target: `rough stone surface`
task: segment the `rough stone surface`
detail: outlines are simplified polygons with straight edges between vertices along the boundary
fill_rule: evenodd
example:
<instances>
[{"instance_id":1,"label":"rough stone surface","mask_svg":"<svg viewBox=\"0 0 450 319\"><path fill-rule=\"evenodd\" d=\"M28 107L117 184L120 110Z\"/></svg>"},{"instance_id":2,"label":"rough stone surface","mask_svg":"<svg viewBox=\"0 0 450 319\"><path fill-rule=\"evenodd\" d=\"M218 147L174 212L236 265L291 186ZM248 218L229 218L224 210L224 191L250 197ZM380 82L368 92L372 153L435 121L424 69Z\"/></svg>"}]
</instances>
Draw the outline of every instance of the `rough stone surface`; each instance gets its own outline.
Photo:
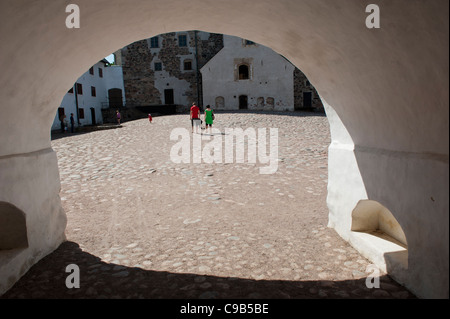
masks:
<instances>
[{"instance_id":1,"label":"rough stone surface","mask_svg":"<svg viewBox=\"0 0 450 319\"><path fill-rule=\"evenodd\" d=\"M279 127L279 169L274 175L259 175L258 164L175 164L169 159L170 149L176 142L169 139L172 128L185 127L190 131L189 115L160 116L151 125L146 119L127 122L117 129L69 136L53 140L52 145L58 156L61 181L61 197L68 219L66 234L68 241L38 263L1 298L402 298L415 297L387 276L382 276L380 289L366 289L366 267L371 263L360 255L332 229L326 227L328 213L326 203L327 179L327 151L330 133L326 117L305 113L276 114L218 113L213 126L222 130L226 127ZM80 267L80 289L69 289L65 287L66 266L73 263Z\"/></svg>"}]
</instances>

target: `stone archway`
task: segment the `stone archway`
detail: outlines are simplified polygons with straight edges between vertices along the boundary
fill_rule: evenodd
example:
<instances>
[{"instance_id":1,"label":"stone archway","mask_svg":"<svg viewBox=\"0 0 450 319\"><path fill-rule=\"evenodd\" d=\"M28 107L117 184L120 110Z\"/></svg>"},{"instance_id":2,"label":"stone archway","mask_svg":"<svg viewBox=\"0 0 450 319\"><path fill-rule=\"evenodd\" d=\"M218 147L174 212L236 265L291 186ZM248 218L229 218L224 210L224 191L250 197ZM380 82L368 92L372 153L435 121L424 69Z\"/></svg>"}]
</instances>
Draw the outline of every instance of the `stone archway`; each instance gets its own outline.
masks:
<instances>
[{"instance_id":1,"label":"stone archway","mask_svg":"<svg viewBox=\"0 0 450 319\"><path fill-rule=\"evenodd\" d=\"M181 0L124 1L110 0L107 6L101 1L78 0L77 4L81 9L81 24L79 29L68 29L65 25L65 3L43 1L19 0L3 4L0 22L3 46L0 56L3 62L0 89L2 100L2 116L0 120L0 200L22 208L27 220L29 246L18 259L2 261L15 267L0 268L0 294L16 281L29 266L56 248L64 238L65 218L58 198L59 180L56 157L50 146L50 127L61 98L79 76L94 63L131 42L170 31L200 30L233 35L250 39L275 50L301 69L314 84L326 105L332 133L329 157L328 207L330 211L329 224L345 239L349 239L351 228L351 212L360 200L369 199L381 202L394 213L408 240L409 264L406 286L421 297L448 297L448 152L448 1L416 2L412 5L406 0L381 4L382 29L368 29L365 25L365 4L359 0L329 0L278 1L232 0L224 2L194 0L187 3Z\"/></svg>"}]
</instances>

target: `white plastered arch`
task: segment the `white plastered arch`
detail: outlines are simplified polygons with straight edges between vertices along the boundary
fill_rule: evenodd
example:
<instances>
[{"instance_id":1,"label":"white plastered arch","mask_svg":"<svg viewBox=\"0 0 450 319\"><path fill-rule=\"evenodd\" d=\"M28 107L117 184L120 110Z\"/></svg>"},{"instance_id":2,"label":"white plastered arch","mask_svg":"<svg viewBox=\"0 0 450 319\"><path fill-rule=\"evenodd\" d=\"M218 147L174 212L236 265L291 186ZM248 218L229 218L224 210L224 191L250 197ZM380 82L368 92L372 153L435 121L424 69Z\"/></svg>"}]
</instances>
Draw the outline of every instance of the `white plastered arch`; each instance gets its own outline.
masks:
<instances>
[{"instance_id":1,"label":"white plastered arch","mask_svg":"<svg viewBox=\"0 0 450 319\"><path fill-rule=\"evenodd\" d=\"M9 287L35 262L56 248L64 238L65 216L61 209L58 193L60 187L56 157L50 146L50 127L62 97L82 73L105 56L132 42L171 31L198 30L235 35L266 45L286 57L307 75L325 102L332 132L329 165L328 205L330 210L330 225L346 240L350 235L351 211L360 199L373 199L388 207L402 226L408 240L409 264L406 285L421 297L448 297L448 24L448 0L421 1L401 0L381 3L381 29L367 29L365 25L365 7L371 1L351 0L226 0L148 0L77 0L81 13L81 29L65 28L67 2L48 0L2 0L0 18L1 60L0 89L1 102L0 133L0 201L9 202L23 210L27 217L29 247L16 260L8 260L0 271L0 294ZM34 187L45 182L48 188Z\"/></svg>"}]
</instances>

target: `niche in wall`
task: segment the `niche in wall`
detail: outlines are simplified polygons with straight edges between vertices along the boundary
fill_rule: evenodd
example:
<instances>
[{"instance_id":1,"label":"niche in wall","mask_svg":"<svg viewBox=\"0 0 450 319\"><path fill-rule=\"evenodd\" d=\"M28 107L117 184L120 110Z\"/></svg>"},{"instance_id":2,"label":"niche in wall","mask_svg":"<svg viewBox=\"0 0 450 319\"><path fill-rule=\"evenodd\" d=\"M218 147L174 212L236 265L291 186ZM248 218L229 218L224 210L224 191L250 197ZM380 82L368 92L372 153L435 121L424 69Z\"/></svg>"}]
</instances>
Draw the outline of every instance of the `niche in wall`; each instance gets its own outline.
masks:
<instances>
[{"instance_id":1,"label":"niche in wall","mask_svg":"<svg viewBox=\"0 0 450 319\"><path fill-rule=\"evenodd\" d=\"M352 224L351 231L365 232L392 242L404 247L407 248L407 242L406 237L399 223L388 209L376 201L370 200L360 200L352 213Z\"/></svg>"},{"instance_id":2,"label":"niche in wall","mask_svg":"<svg viewBox=\"0 0 450 319\"><path fill-rule=\"evenodd\" d=\"M25 214L19 209L13 205L9 203L0 201L0 251L10 250L19 248L28 248L28 243L26 221Z\"/></svg>"},{"instance_id":3,"label":"niche in wall","mask_svg":"<svg viewBox=\"0 0 450 319\"><path fill-rule=\"evenodd\" d=\"M398 278L401 283L408 267L408 250L407 239L401 226L392 213L385 207L377 201L369 200L360 200L352 212L352 221L351 228L352 234L350 240L358 247L365 247L360 251L367 258L379 266L381 270L393 275Z\"/></svg>"}]
</instances>

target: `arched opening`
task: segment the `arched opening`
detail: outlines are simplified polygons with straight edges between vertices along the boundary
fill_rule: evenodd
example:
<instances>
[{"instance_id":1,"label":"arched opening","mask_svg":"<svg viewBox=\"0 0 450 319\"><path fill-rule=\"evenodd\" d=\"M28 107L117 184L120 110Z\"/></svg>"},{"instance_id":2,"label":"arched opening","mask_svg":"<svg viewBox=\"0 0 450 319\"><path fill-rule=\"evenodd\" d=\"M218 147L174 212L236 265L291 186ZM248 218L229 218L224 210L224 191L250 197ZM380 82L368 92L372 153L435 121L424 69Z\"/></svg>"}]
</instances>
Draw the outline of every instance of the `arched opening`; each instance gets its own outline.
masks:
<instances>
[{"instance_id":1,"label":"arched opening","mask_svg":"<svg viewBox=\"0 0 450 319\"><path fill-rule=\"evenodd\" d=\"M109 104L109 108L114 108L114 109L123 107L123 94L121 89L117 88L113 88L108 90L108 96Z\"/></svg>"},{"instance_id":2,"label":"arched opening","mask_svg":"<svg viewBox=\"0 0 450 319\"><path fill-rule=\"evenodd\" d=\"M248 96L246 95L240 95L239 98L239 109L248 109Z\"/></svg>"},{"instance_id":3,"label":"arched opening","mask_svg":"<svg viewBox=\"0 0 450 319\"><path fill-rule=\"evenodd\" d=\"M399 223L388 209L376 201L368 200L360 200L352 213L352 224L351 231L364 232L392 242L398 245L407 248L407 242L406 237Z\"/></svg>"},{"instance_id":4,"label":"arched opening","mask_svg":"<svg viewBox=\"0 0 450 319\"><path fill-rule=\"evenodd\" d=\"M264 97L258 97L257 100L257 109L263 109L265 105L264 101Z\"/></svg>"},{"instance_id":5,"label":"arched opening","mask_svg":"<svg viewBox=\"0 0 450 319\"><path fill-rule=\"evenodd\" d=\"M267 107L269 110L273 110L274 109L275 101L273 97L268 97L267 100Z\"/></svg>"},{"instance_id":6,"label":"arched opening","mask_svg":"<svg viewBox=\"0 0 450 319\"><path fill-rule=\"evenodd\" d=\"M358 247L360 252L368 259L374 261L381 270L388 273L402 283L406 281L406 272L408 268L408 248L407 239L403 230L400 224L389 210L378 202L371 200L360 200L352 212L351 241Z\"/></svg>"},{"instance_id":7,"label":"arched opening","mask_svg":"<svg viewBox=\"0 0 450 319\"><path fill-rule=\"evenodd\" d=\"M249 78L249 66L245 64L241 64L238 69L239 75L239 80L248 80Z\"/></svg>"},{"instance_id":8,"label":"arched opening","mask_svg":"<svg viewBox=\"0 0 450 319\"><path fill-rule=\"evenodd\" d=\"M172 167L168 164L149 167L150 162L158 162L156 154L162 150L167 136L160 136L150 127L139 122L128 124L127 131L135 125L140 129L131 136L122 131L111 132L109 140L114 141L114 147L95 136L83 143L55 141L52 148L61 155L60 166L63 184L62 197L69 219L68 235L73 241L82 232L79 218L86 224L99 225L97 229L91 228L87 233L102 233L102 242L90 234L88 241L97 243L84 248L107 262L128 267L139 265L144 268L202 274L205 269L209 273L230 275L248 278L264 278L279 275L280 270L268 259L268 255L278 258L282 255L274 237L281 237L278 229L271 231L272 236L264 236L263 228L281 220L298 219L294 215L306 213L303 208L289 215L283 202L304 204L298 197L308 195L312 197L306 201L319 203L320 211L311 227L297 228L303 232L314 230L316 235L326 233L325 184L326 148L329 143L329 131L324 113L310 118L308 113L296 114L291 113L279 127L294 129L289 133L296 134L299 127L310 136L320 131L317 141L321 164L315 163L320 169L321 174L312 173L303 186L293 179L284 183L270 182L269 190L262 191L257 176L244 173L253 168L251 163L246 163L246 169L229 165L216 172L212 164L208 172L186 167ZM234 116L219 114L219 122L214 127L223 128L220 123L227 123L232 128L256 128L261 121L263 129L267 117L260 114L247 114ZM283 260L285 276L298 279L303 268L298 254L294 253L289 261ZM290 168L286 174L306 174L304 165L295 166L294 159L311 155L291 152L286 160ZM218 231L227 244L234 244L231 248L235 254L237 247L242 247L241 253L236 253L235 265L229 262L234 258L221 256L224 252L215 235ZM181 126L177 116L172 116L169 123L165 117L158 117L155 122L159 132L167 132L167 128ZM198 228L200 235L194 233L187 235L184 229L173 231L173 225L166 225L168 216L180 216L180 220L169 219L175 224L182 222L184 228ZM206 236L203 232L214 225L208 216L220 209L225 213L214 217L224 227ZM188 247L185 258L169 258L163 250L181 250L178 240ZM108 233L103 230L97 216L107 211L113 216ZM259 215L259 221L252 232L246 213L250 210ZM268 222L265 207L275 205L280 215ZM252 261L247 243L239 244L247 239L260 247L253 251L253 256L264 255ZM300 238L295 238L295 229L291 229L289 247L299 247L302 243ZM242 270L251 262L257 265L249 268L263 268L262 263L272 269L258 270L257 274ZM194 190L193 198L199 198L198 207L192 207L189 200L180 199ZM190 180L173 183L169 177L181 172ZM89 163L81 172L69 166L72 161ZM197 266L198 260L209 261L217 258L218 267L208 264ZM141 222L134 225L129 214L129 207L135 207L134 218ZM202 203L211 201L211 212L205 212ZM111 167L122 166L125 162L124 153L128 159L120 172L115 172ZM168 227L171 231L165 237L163 242L157 232L164 233ZM224 103L224 97L219 96L215 98L216 106ZM184 201L183 211L174 208L169 212L165 207L177 207ZM131 145L139 145L139 151L134 150L122 141L129 141ZM89 184L95 180L99 184L92 192ZM170 184L170 194L159 192ZM248 239L241 230L245 227L251 234ZM302 140L301 135L291 135L291 140ZM228 230L239 222L241 229ZM233 194L221 194L220 189L226 189ZM228 210L223 211L222 202L229 204ZM160 257L154 250L153 245L161 250ZM234 210L240 210L241 216L232 215ZM141 253L140 260L129 258ZM269 102L273 109L274 99L269 97ZM154 224L148 216L154 212ZM323 130L313 130L314 125L320 126ZM133 162L143 156L146 161ZM261 106L264 107L264 97L260 97ZM78 155L84 153L88 156L78 159ZM306 140L305 148L313 147ZM64 144L71 144L70 153ZM139 183L142 177L146 179L147 183ZM232 179L235 171L241 174ZM310 168L314 161L310 159L308 163ZM204 189L205 185L210 186L212 190ZM253 187L253 194L246 193ZM150 145L153 151L147 154ZM191 216L186 211L198 214ZM246 105L249 97L244 96ZM322 263L323 270L328 268ZM148 136L153 140L149 144ZM297 268L288 271L288 267ZM297 151L304 148L297 146ZM141 236L130 236L137 233ZM72 194L80 194L78 198ZM290 222L291 226L298 223ZM120 177L120 183L115 182Z\"/></svg>"},{"instance_id":9,"label":"arched opening","mask_svg":"<svg viewBox=\"0 0 450 319\"><path fill-rule=\"evenodd\" d=\"M218 110L224 109L225 105L225 101L224 97L220 96L218 97L216 97L215 102L215 108Z\"/></svg>"}]
</instances>

